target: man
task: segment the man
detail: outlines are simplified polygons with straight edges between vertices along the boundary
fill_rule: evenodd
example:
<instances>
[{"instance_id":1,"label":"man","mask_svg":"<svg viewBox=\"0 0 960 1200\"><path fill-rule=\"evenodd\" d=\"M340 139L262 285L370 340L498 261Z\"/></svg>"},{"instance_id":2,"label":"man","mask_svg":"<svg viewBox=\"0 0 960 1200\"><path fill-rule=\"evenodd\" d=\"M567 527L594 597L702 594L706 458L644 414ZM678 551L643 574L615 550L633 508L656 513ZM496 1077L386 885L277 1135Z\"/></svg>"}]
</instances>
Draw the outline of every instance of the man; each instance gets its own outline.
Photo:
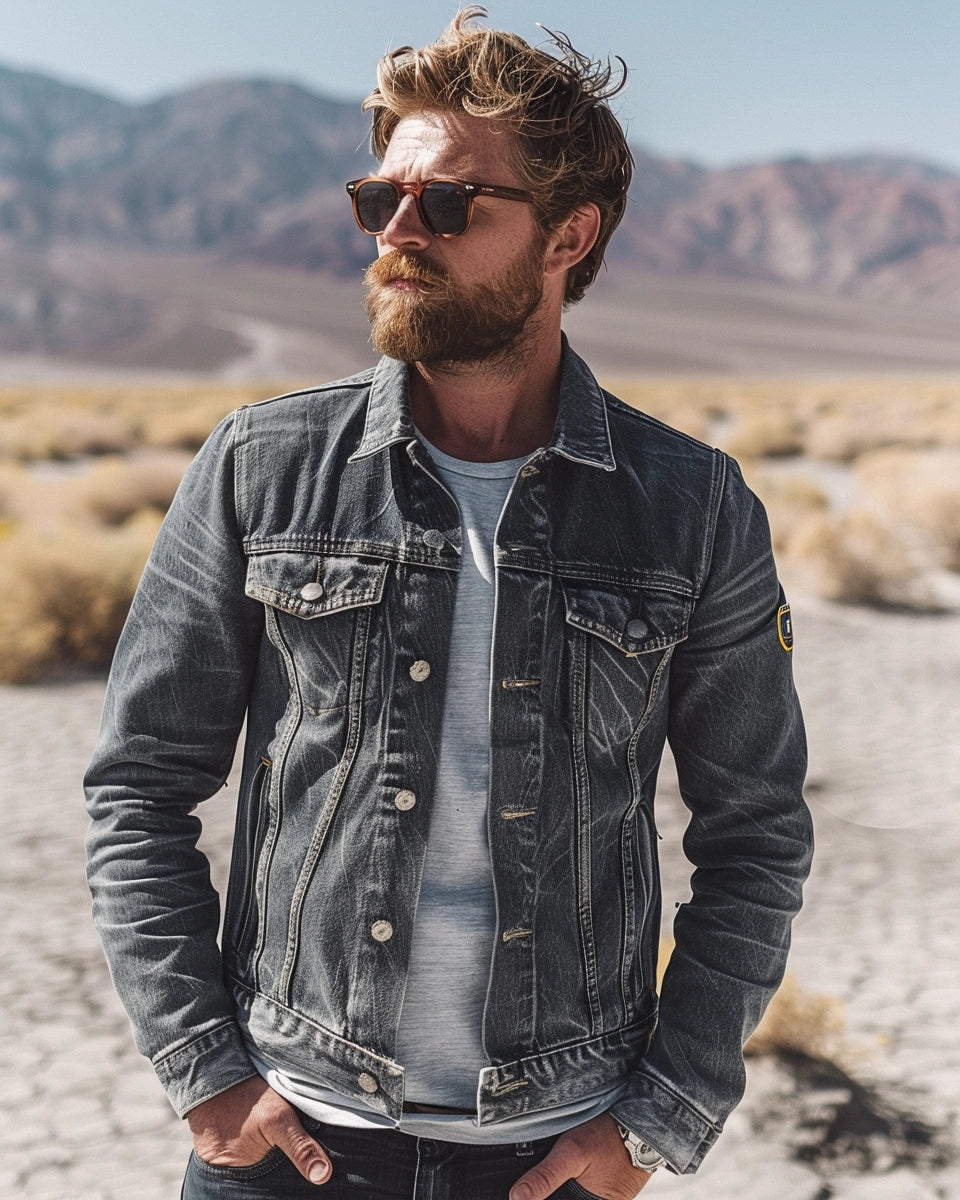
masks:
<instances>
[{"instance_id":1,"label":"man","mask_svg":"<svg viewBox=\"0 0 960 1200\"><path fill-rule=\"evenodd\" d=\"M431 47L388 54L369 100L380 175L348 184L358 223L378 240L367 304L381 364L355 378L239 410L216 430L188 473L157 542L116 655L99 747L89 773L90 871L97 919L139 1042L195 1136L183 1196L330 1196L536 1200L552 1195L629 1200L660 1166L695 1171L743 1089L742 1044L779 981L810 852L801 722L792 685L785 612L762 510L726 457L641 415L605 393L561 337L561 311L591 283L627 199L630 153L607 104L611 78L561 42L559 58L477 24L471 7ZM668 735L691 816L685 847L695 867L692 900L678 912L657 1024L656 961L660 906L652 793ZM217 945L219 913L191 810L223 785L243 720L247 729L222 950Z\"/></svg>"}]
</instances>

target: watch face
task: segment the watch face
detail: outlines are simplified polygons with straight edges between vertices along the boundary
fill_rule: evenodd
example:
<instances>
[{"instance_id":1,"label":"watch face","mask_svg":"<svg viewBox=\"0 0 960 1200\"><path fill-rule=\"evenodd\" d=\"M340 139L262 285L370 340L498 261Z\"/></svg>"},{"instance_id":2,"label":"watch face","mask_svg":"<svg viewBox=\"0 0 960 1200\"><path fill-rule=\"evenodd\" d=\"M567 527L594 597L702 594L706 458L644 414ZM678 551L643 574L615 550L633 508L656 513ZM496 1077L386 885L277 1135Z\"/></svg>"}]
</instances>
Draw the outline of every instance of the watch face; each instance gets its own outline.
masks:
<instances>
[{"instance_id":1,"label":"watch face","mask_svg":"<svg viewBox=\"0 0 960 1200\"><path fill-rule=\"evenodd\" d=\"M635 1164L647 1170L655 1170L664 1164L664 1158L657 1150L640 1140L636 1145L633 1156Z\"/></svg>"},{"instance_id":2,"label":"watch face","mask_svg":"<svg viewBox=\"0 0 960 1200\"><path fill-rule=\"evenodd\" d=\"M665 1159L658 1151L646 1143L638 1136L618 1122L618 1128L622 1139L634 1166L652 1172L665 1164Z\"/></svg>"}]
</instances>

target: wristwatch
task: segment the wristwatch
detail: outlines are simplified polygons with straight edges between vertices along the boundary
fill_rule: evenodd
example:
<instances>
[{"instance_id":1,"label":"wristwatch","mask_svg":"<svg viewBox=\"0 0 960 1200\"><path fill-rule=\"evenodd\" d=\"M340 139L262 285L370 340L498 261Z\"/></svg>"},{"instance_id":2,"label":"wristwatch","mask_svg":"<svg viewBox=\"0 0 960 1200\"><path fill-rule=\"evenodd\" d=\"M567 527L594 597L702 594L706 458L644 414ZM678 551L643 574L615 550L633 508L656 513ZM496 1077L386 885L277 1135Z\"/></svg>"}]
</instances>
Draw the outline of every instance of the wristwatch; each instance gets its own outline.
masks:
<instances>
[{"instance_id":1,"label":"wristwatch","mask_svg":"<svg viewBox=\"0 0 960 1200\"><path fill-rule=\"evenodd\" d=\"M655 1149L636 1134L617 1121L618 1130L634 1167L652 1173L666 1164L665 1158Z\"/></svg>"}]
</instances>

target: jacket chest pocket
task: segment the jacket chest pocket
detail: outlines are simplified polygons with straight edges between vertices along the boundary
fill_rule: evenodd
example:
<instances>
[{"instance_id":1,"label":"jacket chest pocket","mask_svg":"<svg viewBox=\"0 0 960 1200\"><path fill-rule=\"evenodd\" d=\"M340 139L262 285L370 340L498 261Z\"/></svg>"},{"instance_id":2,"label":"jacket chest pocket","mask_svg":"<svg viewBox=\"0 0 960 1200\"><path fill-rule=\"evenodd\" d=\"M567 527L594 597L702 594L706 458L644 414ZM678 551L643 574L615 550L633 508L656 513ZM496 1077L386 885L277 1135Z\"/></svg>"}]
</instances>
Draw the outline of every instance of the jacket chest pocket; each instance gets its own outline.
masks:
<instances>
[{"instance_id":1,"label":"jacket chest pocket","mask_svg":"<svg viewBox=\"0 0 960 1200\"><path fill-rule=\"evenodd\" d=\"M686 637L692 606L692 598L681 589L658 586L620 587L590 582L562 580L566 627L565 678L560 682L564 693L564 709L573 723L616 746L627 740L647 719L664 690L666 672L673 648Z\"/></svg>"},{"instance_id":2,"label":"jacket chest pocket","mask_svg":"<svg viewBox=\"0 0 960 1200\"><path fill-rule=\"evenodd\" d=\"M305 712L316 717L356 701L368 690L366 664L368 660L374 615L383 601L389 562L348 556L286 550L270 551L249 557L245 590L248 596L266 605L268 635L282 658L292 686L298 690Z\"/></svg>"}]
</instances>

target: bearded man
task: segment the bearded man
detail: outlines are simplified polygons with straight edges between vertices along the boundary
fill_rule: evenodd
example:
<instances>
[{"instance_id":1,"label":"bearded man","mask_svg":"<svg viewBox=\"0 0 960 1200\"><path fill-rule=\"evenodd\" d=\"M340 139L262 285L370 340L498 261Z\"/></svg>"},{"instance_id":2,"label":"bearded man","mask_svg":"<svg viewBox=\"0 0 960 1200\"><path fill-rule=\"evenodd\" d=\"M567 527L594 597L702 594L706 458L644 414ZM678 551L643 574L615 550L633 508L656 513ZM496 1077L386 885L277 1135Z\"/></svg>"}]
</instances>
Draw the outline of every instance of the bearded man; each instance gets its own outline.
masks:
<instances>
[{"instance_id":1,"label":"bearded man","mask_svg":"<svg viewBox=\"0 0 960 1200\"><path fill-rule=\"evenodd\" d=\"M465 9L434 45L387 54L368 101L380 174L347 184L358 224L378 241L366 299L380 365L349 380L240 409L220 424L189 471L160 534L116 654L98 749L88 775L91 888L111 967L139 1040L195 1138L183 1197L351 1198L485 1200L636 1196L660 1166L694 1172L743 1092L742 1045L780 979L812 843L801 791L806 752L790 666L788 622L762 510L729 459L631 409L601 389L561 334L561 314L592 282L626 202L631 154L608 105L612 74L560 41L554 54L475 23L480 9ZM656 959L661 920L653 792L668 736L691 818L684 845L695 870L658 1000ZM223 786L243 722L247 725L224 931L191 811Z\"/></svg>"}]
</instances>

